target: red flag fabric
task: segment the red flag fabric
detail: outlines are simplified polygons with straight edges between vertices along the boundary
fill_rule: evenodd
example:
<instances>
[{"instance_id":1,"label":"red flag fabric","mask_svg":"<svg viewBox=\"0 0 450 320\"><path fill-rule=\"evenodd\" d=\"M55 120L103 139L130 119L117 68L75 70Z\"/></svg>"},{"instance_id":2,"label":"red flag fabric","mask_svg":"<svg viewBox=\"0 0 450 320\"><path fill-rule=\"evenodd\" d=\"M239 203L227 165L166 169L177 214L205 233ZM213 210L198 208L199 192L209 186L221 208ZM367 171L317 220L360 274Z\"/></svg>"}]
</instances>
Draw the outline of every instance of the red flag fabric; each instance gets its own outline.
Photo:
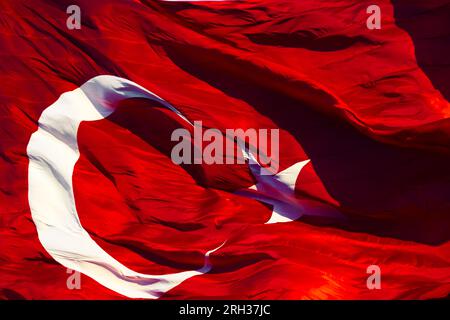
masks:
<instances>
[{"instance_id":1,"label":"red flag fabric","mask_svg":"<svg viewBox=\"0 0 450 320\"><path fill-rule=\"evenodd\" d=\"M279 129L279 172L288 172L300 162L304 165L293 183L294 200L308 205L299 220L266 224L280 206L242 193L261 182L248 164L176 165L171 161L172 131L187 125L158 101L136 97L120 99L110 117L79 124L76 137L79 154L72 175L73 195L80 223L91 237L104 251L138 274L164 275L202 269L206 252L218 248L209 255L210 270L187 279L154 297L171 299L423 299L447 297L450 291L450 149L449 63L450 45L448 38L450 8L447 1L376 1L381 11L381 29L369 30L366 23L370 1L325 1L262 0L189 2L167 1L42 1L36 4L25 1L3 1L0 5L0 104L1 108L0 173L0 297L4 299L120 299L128 297L83 273L79 289L66 285L71 274L41 243L30 203L28 146L44 111L65 93L76 90L98 76L108 75L127 79L162 98L190 121L202 121L204 128L231 129ZM67 29L67 7L76 3L81 9L81 29ZM381 273L381 288L371 290L368 285L368 266L377 265ZM316 216L309 209L320 205L340 213L340 218ZM284 196L283 188L271 188Z\"/></svg>"}]
</instances>

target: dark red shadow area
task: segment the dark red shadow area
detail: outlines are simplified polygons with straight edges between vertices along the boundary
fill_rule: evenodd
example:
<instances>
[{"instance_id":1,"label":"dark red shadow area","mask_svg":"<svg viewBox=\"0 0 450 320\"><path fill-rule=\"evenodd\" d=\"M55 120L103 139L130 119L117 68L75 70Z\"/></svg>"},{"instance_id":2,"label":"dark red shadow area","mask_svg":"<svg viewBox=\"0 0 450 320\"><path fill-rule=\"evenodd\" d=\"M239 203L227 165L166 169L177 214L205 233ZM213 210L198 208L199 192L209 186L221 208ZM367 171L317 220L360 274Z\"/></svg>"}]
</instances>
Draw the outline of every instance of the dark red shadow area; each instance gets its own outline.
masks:
<instances>
[{"instance_id":1,"label":"dark red shadow area","mask_svg":"<svg viewBox=\"0 0 450 320\"><path fill-rule=\"evenodd\" d=\"M394 15L397 25L408 33L412 39L414 43L417 62L420 67L426 74L433 84L435 88L439 90L446 99L450 102L450 2L446 0L391 0L394 7Z\"/></svg>"},{"instance_id":2,"label":"dark red shadow area","mask_svg":"<svg viewBox=\"0 0 450 320\"><path fill-rule=\"evenodd\" d=\"M171 60L184 70L215 87L230 96L245 101L259 112L269 117L281 128L288 130L299 142L311 159L316 171L331 195L341 203L343 211L351 217L350 222L344 228L403 239L426 243L440 243L449 240L450 226L447 219L450 208L450 173L448 164L450 160L447 156L426 151L396 147L378 142L364 135L342 120L315 111L305 102L274 90L271 83L258 82L249 76L248 66L238 66L242 63L215 51L185 45L176 47L167 45L165 49ZM229 71L232 65L238 65L233 72ZM302 88L307 96L309 88ZM315 89L311 88L311 94L316 95ZM318 96L325 103L327 98ZM236 70L243 70L240 74L236 74Z\"/></svg>"}]
</instances>

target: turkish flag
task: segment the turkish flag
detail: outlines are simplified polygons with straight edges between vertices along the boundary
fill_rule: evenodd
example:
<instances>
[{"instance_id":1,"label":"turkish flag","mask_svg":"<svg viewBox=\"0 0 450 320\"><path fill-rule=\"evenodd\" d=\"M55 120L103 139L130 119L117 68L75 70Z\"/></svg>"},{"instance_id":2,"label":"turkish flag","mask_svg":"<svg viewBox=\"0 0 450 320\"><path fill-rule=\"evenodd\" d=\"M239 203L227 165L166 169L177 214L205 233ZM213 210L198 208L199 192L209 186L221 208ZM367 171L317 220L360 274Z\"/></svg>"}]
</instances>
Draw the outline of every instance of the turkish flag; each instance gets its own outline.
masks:
<instances>
[{"instance_id":1,"label":"turkish flag","mask_svg":"<svg viewBox=\"0 0 450 320\"><path fill-rule=\"evenodd\" d=\"M368 8L374 1L328 0L162 1L13 0L0 2L0 297L4 299L110 299L137 298L185 299L424 299L448 297L450 290L450 77L449 4L446 0L416 1L377 0L381 21L380 29L368 29ZM184 128L194 134L193 122L224 132L228 129L279 129L278 171L263 177L258 157L244 149L245 164L175 164L171 158L173 130ZM68 27L74 4L80 9L81 29Z\"/></svg>"}]
</instances>

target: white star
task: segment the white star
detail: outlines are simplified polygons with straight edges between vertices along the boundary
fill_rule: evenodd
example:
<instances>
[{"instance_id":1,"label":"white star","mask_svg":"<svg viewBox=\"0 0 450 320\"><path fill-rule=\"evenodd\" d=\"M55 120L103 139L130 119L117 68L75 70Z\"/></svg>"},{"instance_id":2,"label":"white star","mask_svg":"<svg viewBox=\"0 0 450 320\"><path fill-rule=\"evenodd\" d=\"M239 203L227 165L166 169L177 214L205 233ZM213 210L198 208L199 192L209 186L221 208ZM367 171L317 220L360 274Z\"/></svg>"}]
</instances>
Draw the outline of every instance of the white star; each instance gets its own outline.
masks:
<instances>
[{"instance_id":1,"label":"white star","mask_svg":"<svg viewBox=\"0 0 450 320\"><path fill-rule=\"evenodd\" d=\"M305 214L317 216L334 216L339 215L335 209L316 201L307 199L301 199L295 196L295 188L296 182L301 171L310 161L309 159L295 163L295 164L276 174L271 174L268 170L261 166L251 152L242 148L243 155L248 162L250 169L256 180L256 184L246 189L238 190L237 194L247 197L272 205L273 209L271 217L265 224L288 222L296 220Z\"/></svg>"}]
</instances>

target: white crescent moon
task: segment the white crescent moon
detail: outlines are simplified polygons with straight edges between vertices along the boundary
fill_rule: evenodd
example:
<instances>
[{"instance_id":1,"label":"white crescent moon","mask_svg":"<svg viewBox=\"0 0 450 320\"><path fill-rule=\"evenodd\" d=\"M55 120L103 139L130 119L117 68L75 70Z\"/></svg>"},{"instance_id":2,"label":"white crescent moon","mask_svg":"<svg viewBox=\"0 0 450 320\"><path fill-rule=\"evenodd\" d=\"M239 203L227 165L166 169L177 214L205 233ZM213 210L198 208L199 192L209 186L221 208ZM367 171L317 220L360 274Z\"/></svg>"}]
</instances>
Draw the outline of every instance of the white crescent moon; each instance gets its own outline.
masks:
<instances>
[{"instance_id":1,"label":"white crescent moon","mask_svg":"<svg viewBox=\"0 0 450 320\"><path fill-rule=\"evenodd\" d=\"M39 239L43 246L54 259L66 267L80 272L92 278L104 286L130 298L144 298L155 299L187 279L208 272L211 268L208 255L221 247L205 253L205 263L202 269L162 275L151 275L138 273L126 267L103 250L89 235L80 222L76 209L72 181L74 167L80 156L77 141L77 132L81 121L93 121L103 119L114 112L118 102L124 99L139 97L157 101L176 113L184 120L190 122L176 109L167 102L153 93L132 81L114 76L102 75L91 79L75 90L62 94L57 101L44 110L40 117L38 130L32 134L27 149L29 160L28 183L28 196L32 217L37 229Z\"/></svg>"}]
</instances>

